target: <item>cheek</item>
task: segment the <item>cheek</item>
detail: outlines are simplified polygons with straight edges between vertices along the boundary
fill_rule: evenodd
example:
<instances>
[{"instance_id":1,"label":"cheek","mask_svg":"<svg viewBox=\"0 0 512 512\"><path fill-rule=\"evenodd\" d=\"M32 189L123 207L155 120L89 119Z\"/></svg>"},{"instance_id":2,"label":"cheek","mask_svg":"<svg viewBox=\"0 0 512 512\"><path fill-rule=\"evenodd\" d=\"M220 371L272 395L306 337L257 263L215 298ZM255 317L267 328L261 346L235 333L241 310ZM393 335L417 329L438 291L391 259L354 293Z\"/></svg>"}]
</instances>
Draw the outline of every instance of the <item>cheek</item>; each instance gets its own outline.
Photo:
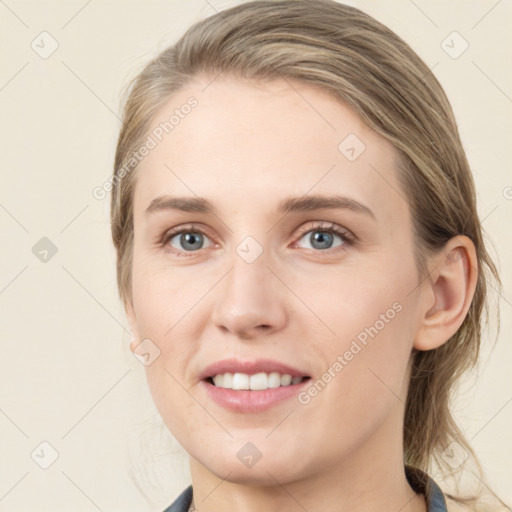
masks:
<instances>
[{"instance_id":1,"label":"cheek","mask_svg":"<svg viewBox=\"0 0 512 512\"><path fill-rule=\"evenodd\" d=\"M405 399L407 384L407 371L414 337L415 307L412 291L415 281L414 266L405 264L400 268L389 264L386 269L368 270L364 279L360 276L347 277L343 285L333 284L323 307L323 317L335 332L328 343L317 340L316 353L322 353L324 368L320 370L322 379L331 381L323 387L319 384L318 398L312 398L318 408L318 414L331 408L332 413L322 415L328 423L324 427L344 431L350 436L350 423L369 427L377 423L395 406L400 406Z\"/></svg>"},{"instance_id":2,"label":"cheek","mask_svg":"<svg viewBox=\"0 0 512 512\"><path fill-rule=\"evenodd\" d=\"M183 382L183 368L195 349L195 338L194 304L198 302L194 292L184 285L182 293L179 283L173 282L167 277L163 279L151 278L146 271L143 279L134 279L134 288L137 292L134 296L134 306L136 313L138 334L141 339L149 339L154 346L158 355L150 365L145 367L147 374L152 376L153 381L157 377L163 381L174 382L171 375Z\"/></svg>"},{"instance_id":3,"label":"cheek","mask_svg":"<svg viewBox=\"0 0 512 512\"><path fill-rule=\"evenodd\" d=\"M140 336L154 339L156 344L171 336L174 330L179 328L180 320L191 314L194 306L198 299L201 286L199 277L179 267L174 268L165 262L165 258L157 258L146 255L141 250L140 254L135 251L133 266L133 289L134 303Z\"/></svg>"},{"instance_id":4,"label":"cheek","mask_svg":"<svg viewBox=\"0 0 512 512\"><path fill-rule=\"evenodd\" d=\"M328 456L336 458L361 446L377 432L383 429L392 436L399 432L401 423L399 419L405 402L407 385L407 365L410 355L410 348L407 334L409 318L408 312L403 308L391 321L379 330L380 323L374 328L375 321L366 324L366 329L358 331L368 336L339 338L335 346L331 345L327 358L328 362L323 374L318 376L321 381L330 380L327 384L318 383L316 393L304 407L305 416L315 418L316 430L322 432L322 439L331 447ZM354 325L352 331L358 329Z\"/></svg>"},{"instance_id":5,"label":"cheek","mask_svg":"<svg viewBox=\"0 0 512 512\"><path fill-rule=\"evenodd\" d=\"M393 345L394 349L399 349L399 345L411 341L409 335L412 319L410 312L413 308L411 292L417 283L413 262L397 261L383 256L366 265L360 265L356 268L344 268L329 275L322 276L320 280L314 279L317 288L311 288L307 296L305 287L302 293L307 297L312 310L319 312L319 316L330 329L329 346L336 345L336 350L348 350L352 341L356 339L364 346L369 345L374 338L379 339L383 350L388 350L388 339ZM305 277L302 282L311 284L311 279ZM409 326L407 334L403 329Z\"/></svg>"},{"instance_id":6,"label":"cheek","mask_svg":"<svg viewBox=\"0 0 512 512\"><path fill-rule=\"evenodd\" d=\"M150 391L156 406L168 427L178 439L192 436L199 439L205 430L208 416L203 414L197 403L187 389L190 385L190 362L198 352L205 318L210 316L206 308L211 298L208 294L218 279L218 273L204 269L202 274L191 266L172 266L162 258L145 257L142 251L138 254L134 252L133 277L133 298L138 334L141 339L149 339L157 348L159 355L151 364L145 367L146 377ZM194 418L193 423L187 418Z\"/></svg>"}]
</instances>

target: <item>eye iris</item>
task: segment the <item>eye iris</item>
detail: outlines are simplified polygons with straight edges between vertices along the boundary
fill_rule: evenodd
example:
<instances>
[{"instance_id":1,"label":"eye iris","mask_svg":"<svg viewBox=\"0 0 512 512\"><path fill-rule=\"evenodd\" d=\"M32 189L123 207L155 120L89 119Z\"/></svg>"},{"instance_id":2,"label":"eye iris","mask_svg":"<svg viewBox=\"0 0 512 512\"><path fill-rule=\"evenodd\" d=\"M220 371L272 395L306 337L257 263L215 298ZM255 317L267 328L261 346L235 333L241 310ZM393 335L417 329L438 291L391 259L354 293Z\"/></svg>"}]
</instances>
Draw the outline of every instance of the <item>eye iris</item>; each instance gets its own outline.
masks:
<instances>
[{"instance_id":1,"label":"eye iris","mask_svg":"<svg viewBox=\"0 0 512 512\"><path fill-rule=\"evenodd\" d=\"M196 243L196 247L191 248L196 249L200 248L201 244L201 239L202 235L199 233L188 232L186 233L182 233L180 237L180 243L182 243L183 247L186 247L185 242L188 243L194 244L194 240ZM199 240L199 243L196 242Z\"/></svg>"},{"instance_id":2,"label":"eye iris","mask_svg":"<svg viewBox=\"0 0 512 512\"><path fill-rule=\"evenodd\" d=\"M323 243L321 242L325 242L326 239L331 242L332 242L332 238L333 238L331 234L325 231L314 231L310 237L311 242L313 247L322 249L329 248L327 247L315 247L314 243L318 242Z\"/></svg>"}]
</instances>

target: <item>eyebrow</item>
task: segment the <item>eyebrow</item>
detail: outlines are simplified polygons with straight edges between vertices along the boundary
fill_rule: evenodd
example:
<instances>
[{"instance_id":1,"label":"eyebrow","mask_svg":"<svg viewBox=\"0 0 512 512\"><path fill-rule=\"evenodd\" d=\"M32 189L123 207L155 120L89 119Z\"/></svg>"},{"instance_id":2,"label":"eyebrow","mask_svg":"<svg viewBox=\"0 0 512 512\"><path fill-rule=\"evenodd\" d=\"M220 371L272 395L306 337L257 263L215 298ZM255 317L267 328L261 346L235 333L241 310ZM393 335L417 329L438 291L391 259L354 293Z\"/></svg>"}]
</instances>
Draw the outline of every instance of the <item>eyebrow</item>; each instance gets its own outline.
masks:
<instances>
[{"instance_id":1,"label":"eyebrow","mask_svg":"<svg viewBox=\"0 0 512 512\"><path fill-rule=\"evenodd\" d=\"M279 203L278 208L278 213L301 212L305 212L323 209L343 209L365 214L375 219L375 215L368 207L353 199L343 196L339 196L309 195L311 196L287 198ZM209 201L203 198L195 197L176 197L165 195L156 198L152 200L145 213L148 215L158 212L168 210L173 210L185 212L192 212L206 214L217 214L215 206Z\"/></svg>"}]
</instances>

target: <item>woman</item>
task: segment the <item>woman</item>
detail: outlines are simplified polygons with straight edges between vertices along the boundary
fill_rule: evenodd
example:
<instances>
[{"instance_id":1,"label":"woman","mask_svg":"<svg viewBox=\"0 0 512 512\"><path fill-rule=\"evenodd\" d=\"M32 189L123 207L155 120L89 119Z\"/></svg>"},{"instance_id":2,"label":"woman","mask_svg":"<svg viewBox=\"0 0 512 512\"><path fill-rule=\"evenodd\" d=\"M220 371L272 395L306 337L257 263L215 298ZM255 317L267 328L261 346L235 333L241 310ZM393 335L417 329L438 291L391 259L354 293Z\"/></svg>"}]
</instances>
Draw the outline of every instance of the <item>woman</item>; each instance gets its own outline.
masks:
<instances>
[{"instance_id":1,"label":"woman","mask_svg":"<svg viewBox=\"0 0 512 512\"><path fill-rule=\"evenodd\" d=\"M476 362L488 278L499 278L483 243L472 178L451 108L442 88L421 59L392 31L357 9L326 0L316 1L256 1L228 9L192 26L180 40L149 63L135 80L127 100L116 153L111 213L119 289L134 337L130 348L144 360L150 392L167 427L189 454L192 483L167 511L279 510L336 511L450 511L465 498L445 495L428 473L433 462L462 471L473 458L472 450L454 422L448 406L449 393L461 373Z\"/></svg>"}]
</instances>

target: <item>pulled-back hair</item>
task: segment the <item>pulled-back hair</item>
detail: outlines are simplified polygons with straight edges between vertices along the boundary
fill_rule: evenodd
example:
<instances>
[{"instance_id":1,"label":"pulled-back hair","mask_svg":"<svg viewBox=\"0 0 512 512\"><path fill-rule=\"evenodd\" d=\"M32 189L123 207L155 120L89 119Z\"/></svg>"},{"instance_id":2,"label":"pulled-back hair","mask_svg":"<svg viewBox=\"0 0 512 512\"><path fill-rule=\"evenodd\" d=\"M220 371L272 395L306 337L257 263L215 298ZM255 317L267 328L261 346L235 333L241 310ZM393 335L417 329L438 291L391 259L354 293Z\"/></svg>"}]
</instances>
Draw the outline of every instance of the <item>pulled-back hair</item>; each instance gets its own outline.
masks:
<instances>
[{"instance_id":1,"label":"pulled-back hair","mask_svg":"<svg viewBox=\"0 0 512 512\"><path fill-rule=\"evenodd\" d=\"M489 279L495 278L496 288L501 285L497 271L484 245L481 225L477 213L474 183L451 107L443 89L428 67L406 42L385 26L360 10L328 0L308 1L264 0L250 2L222 11L195 24L173 45L154 58L131 83L123 114L123 123L116 150L111 209L112 236L117 253L117 278L119 294L124 303L132 299L131 283L133 240L133 193L139 164L131 158L146 138L156 114L172 95L200 74L213 79L222 73L254 80L292 79L320 87L349 105L369 126L393 145L400 160L396 170L412 215L415 239L415 258L421 279L428 278L427 257L437 252L455 235L467 235L476 247L478 275L474 297L461 327L446 343L434 350L414 352L404 422L404 463L428 471L433 467L448 468L440 454L454 441L476 461L475 454L451 415L450 402L455 384L463 372L475 365L479 352Z\"/></svg>"}]
</instances>

